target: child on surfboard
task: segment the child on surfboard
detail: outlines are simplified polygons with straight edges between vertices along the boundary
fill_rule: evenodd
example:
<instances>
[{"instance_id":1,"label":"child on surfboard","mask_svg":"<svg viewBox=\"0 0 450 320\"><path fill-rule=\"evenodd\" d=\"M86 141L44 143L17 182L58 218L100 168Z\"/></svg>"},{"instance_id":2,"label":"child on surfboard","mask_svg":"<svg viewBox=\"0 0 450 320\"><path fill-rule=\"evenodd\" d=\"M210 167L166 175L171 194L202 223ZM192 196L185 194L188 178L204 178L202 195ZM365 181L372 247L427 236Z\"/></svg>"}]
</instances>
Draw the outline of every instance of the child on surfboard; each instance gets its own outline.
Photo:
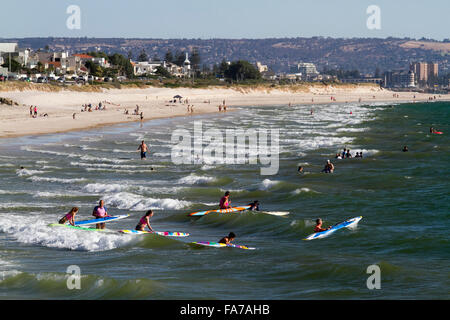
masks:
<instances>
[{"instance_id":1,"label":"child on surfboard","mask_svg":"<svg viewBox=\"0 0 450 320\"><path fill-rule=\"evenodd\" d=\"M327 228L326 229L322 228L322 219L320 218L319 217L316 221L316 227L315 225L314 231L315 233L325 231L331 229L331 226L330 226Z\"/></svg>"},{"instance_id":2,"label":"child on surfboard","mask_svg":"<svg viewBox=\"0 0 450 320\"><path fill-rule=\"evenodd\" d=\"M75 216L78 212L78 207L73 207L64 217L59 220L59 224L64 224L67 222L69 222L70 225L74 226L75 224L74 218Z\"/></svg>"},{"instance_id":3,"label":"child on surfboard","mask_svg":"<svg viewBox=\"0 0 450 320\"><path fill-rule=\"evenodd\" d=\"M145 227L147 226L151 232L154 232L150 224L149 219L153 216L153 212L152 210L148 210L144 216L139 220L138 224L135 229L135 230L140 231L144 231Z\"/></svg>"},{"instance_id":4,"label":"child on surfboard","mask_svg":"<svg viewBox=\"0 0 450 320\"><path fill-rule=\"evenodd\" d=\"M228 244L232 244L231 243L236 237L236 235L232 232L230 232L228 236L224 237L217 242L219 243Z\"/></svg>"}]
</instances>

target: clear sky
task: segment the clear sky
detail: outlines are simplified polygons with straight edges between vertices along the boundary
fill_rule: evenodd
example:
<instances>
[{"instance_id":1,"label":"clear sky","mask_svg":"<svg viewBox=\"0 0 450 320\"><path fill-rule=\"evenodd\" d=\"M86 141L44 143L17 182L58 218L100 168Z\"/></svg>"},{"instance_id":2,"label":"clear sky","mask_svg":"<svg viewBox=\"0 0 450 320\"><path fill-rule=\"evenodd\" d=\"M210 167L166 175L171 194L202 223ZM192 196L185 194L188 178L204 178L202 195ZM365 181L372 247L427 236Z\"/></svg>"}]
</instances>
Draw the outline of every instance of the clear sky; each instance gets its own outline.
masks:
<instances>
[{"instance_id":1,"label":"clear sky","mask_svg":"<svg viewBox=\"0 0 450 320\"><path fill-rule=\"evenodd\" d=\"M160 1L142 0L3 0L0 6L0 38L45 37L54 36L77 37L190 38L264 38L328 36L333 37L402 37L419 38L424 37L439 40L450 37L450 0L257 0L164 0ZM366 12L369 5L379 5L381 17L381 30L368 30L366 23L369 16ZM81 28L70 30L65 24L69 16L66 12L69 5L79 5L81 12Z\"/></svg>"}]
</instances>

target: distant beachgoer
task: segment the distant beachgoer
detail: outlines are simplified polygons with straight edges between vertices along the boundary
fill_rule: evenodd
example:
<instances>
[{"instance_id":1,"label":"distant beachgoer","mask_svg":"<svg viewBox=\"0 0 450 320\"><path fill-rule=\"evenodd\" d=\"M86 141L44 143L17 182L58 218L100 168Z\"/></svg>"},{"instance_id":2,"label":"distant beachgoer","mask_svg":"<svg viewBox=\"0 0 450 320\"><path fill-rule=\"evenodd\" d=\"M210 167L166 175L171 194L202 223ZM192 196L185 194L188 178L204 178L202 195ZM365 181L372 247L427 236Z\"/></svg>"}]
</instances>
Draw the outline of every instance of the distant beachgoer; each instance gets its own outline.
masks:
<instances>
[{"instance_id":1,"label":"distant beachgoer","mask_svg":"<svg viewBox=\"0 0 450 320\"><path fill-rule=\"evenodd\" d=\"M34 109L34 116L37 117L38 111L37 110L37 106L35 106Z\"/></svg>"},{"instance_id":2,"label":"distant beachgoer","mask_svg":"<svg viewBox=\"0 0 450 320\"><path fill-rule=\"evenodd\" d=\"M346 149L345 147L342 153L342 159L344 159L346 155Z\"/></svg>"},{"instance_id":3,"label":"distant beachgoer","mask_svg":"<svg viewBox=\"0 0 450 320\"><path fill-rule=\"evenodd\" d=\"M74 226L75 224L74 218L76 214L77 214L79 210L77 207L73 207L64 217L59 220L59 224L64 224L67 222L69 222L70 225Z\"/></svg>"},{"instance_id":4,"label":"distant beachgoer","mask_svg":"<svg viewBox=\"0 0 450 320\"><path fill-rule=\"evenodd\" d=\"M190 110L190 105L188 105L187 107L187 111L189 114Z\"/></svg>"},{"instance_id":5,"label":"distant beachgoer","mask_svg":"<svg viewBox=\"0 0 450 320\"><path fill-rule=\"evenodd\" d=\"M342 159L341 154L339 153L337 153L335 157L335 159Z\"/></svg>"},{"instance_id":6,"label":"distant beachgoer","mask_svg":"<svg viewBox=\"0 0 450 320\"><path fill-rule=\"evenodd\" d=\"M148 148L143 139L137 150L138 151L140 151L141 160L146 159L146 153L148 152Z\"/></svg>"},{"instance_id":7,"label":"distant beachgoer","mask_svg":"<svg viewBox=\"0 0 450 320\"><path fill-rule=\"evenodd\" d=\"M228 236L224 237L217 242L219 243L228 244L232 244L231 243L236 237L236 235L232 232L230 232Z\"/></svg>"},{"instance_id":8,"label":"distant beachgoer","mask_svg":"<svg viewBox=\"0 0 450 320\"><path fill-rule=\"evenodd\" d=\"M73 119L75 119L76 115L76 113L73 113Z\"/></svg>"},{"instance_id":9,"label":"distant beachgoer","mask_svg":"<svg viewBox=\"0 0 450 320\"><path fill-rule=\"evenodd\" d=\"M351 158L352 156L349 149L347 149L346 158Z\"/></svg>"},{"instance_id":10,"label":"distant beachgoer","mask_svg":"<svg viewBox=\"0 0 450 320\"><path fill-rule=\"evenodd\" d=\"M34 116L33 115L33 106L30 106L30 117Z\"/></svg>"},{"instance_id":11,"label":"distant beachgoer","mask_svg":"<svg viewBox=\"0 0 450 320\"><path fill-rule=\"evenodd\" d=\"M143 112L141 112L140 115L140 120L142 121L144 117L143 116Z\"/></svg>"},{"instance_id":12,"label":"distant beachgoer","mask_svg":"<svg viewBox=\"0 0 450 320\"><path fill-rule=\"evenodd\" d=\"M191 109L190 112L193 113L194 111L193 107L195 106L193 105L191 105Z\"/></svg>"},{"instance_id":13,"label":"distant beachgoer","mask_svg":"<svg viewBox=\"0 0 450 320\"><path fill-rule=\"evenodd\" d=\"M298 173L303 173L303 168L304 167L300 166L298 168Z\"/></svg>"},{"instance_id":14,"label":"distant beachgoer","mask_svg":"<svg viewBox=\"0 0 450 320\"><path fill-rule=\"evenodd\" d=\"M231 208L231 200L229 199L230 195L230 192L228 191L226 191L224 196L220 199L219 208L222 209L226 209Z\"/></svg>"},{"instance_id":15,"label":"distant beachgoer","mask_svg":"<svg viewBox=\"0 0 450 320\"><path fill-rule=\"evenodd\" d=\"M99 201L99 205L94 208L93 213L92 215L96 217L98 219L107 217L110 215L108 215L106 207L104 206L104 202L105 201L101 200ZM96 224L96 229L104 229L105 227L105 223L100 223Z\"/></svg>"},{"instance_id":16,"label":"distant beachgoer","mask_svg":"<svg viewBox=\"0 0 450 320\"><path fill-rule=\"evenodd\" d=\"M140 219L135 229L135 230L140 231L144 231L146 225L151 232L155 231L151 227L149 219L153 216L153 212L152 210L148 210L144 216L140 218Z\"/></svg>"},{"instance_id":17,"label":"distant beachgoer","mask_svg":"<svg viewBox=\"0 0 450 320\"><path fill-rule=\"evenodd\" d=\"M220 105L218 107L220 113L222 110L222 106Z\"/></svg>"},{"instance_id":18,"label":"distant beachgoer","mask_svg":"<svg viewBox=\"0 0 450 320\"><path fill-rule=\"evenodd\" d=\"M314 229L314 233L321 232L331 229L331 226L329 226L329 227L325 229L326 228L322 228L322 224L323 222L321 218L318 218L316 221L316 225Z\"/></svg>"},{"instance_id":19,"label":"distant beachgoer","mask_svg":"<svg viewBox=\"0 0 450 320\"><path fill-rule=\"evenodd\" d=\"M404 146L402 150L404 152L408 152L408 147L406 146Z\"/></svg>"},{"instance_id":20,"label":"distant beachgoer","mask_svg":"<svg viewBox=\"0 0 450 320\"><path fill-rule=\"evenodd\" d=\"M227 109L227 106L225 105L224 104L223 109L226 113Z\"/></svg>"}]
</instances>

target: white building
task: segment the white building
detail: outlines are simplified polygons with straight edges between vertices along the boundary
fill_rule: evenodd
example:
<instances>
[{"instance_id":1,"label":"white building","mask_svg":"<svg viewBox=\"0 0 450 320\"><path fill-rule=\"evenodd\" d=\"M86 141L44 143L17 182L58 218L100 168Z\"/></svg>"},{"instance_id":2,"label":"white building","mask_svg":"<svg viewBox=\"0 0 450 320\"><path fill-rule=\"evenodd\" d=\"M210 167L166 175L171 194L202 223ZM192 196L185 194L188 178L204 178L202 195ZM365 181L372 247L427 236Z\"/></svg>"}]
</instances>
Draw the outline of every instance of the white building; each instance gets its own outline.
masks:
<instances>
[{"instance_id":1,"label":"white building","mask_svg":"<svg viewBox=\"0 0 450 320\"><path fill-rule=\"evenodd\" d=\"M143 75L154 75L157 69L157 67L161 66L165 68L166 68L166 64L165 61L148 61L136 62L130 61L133 67L134 71L134 75L138 76Z\"/></svg>"},{"instance_id":2,"label":"white building","mask_svg":"<svg viewBox=\"0 0 450 320\"><path fill-rule=\"evenodd\" d=\"M256 62L256 67L260 73L268 72L268 66L266 65L262 65L261 62Z\"/></svg>"}]
</instances>

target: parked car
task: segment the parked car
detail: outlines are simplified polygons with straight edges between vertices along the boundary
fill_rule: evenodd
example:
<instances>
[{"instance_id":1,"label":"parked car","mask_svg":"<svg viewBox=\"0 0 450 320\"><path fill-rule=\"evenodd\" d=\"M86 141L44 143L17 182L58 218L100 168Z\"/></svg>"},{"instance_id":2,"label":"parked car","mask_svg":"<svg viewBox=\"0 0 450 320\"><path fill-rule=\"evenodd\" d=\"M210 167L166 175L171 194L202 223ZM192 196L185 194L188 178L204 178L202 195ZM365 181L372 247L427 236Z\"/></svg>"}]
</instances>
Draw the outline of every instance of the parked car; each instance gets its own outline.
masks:
<instances>
[{"instance_id":1,"label":"parked car","mask_svg":"<svg viewBox=\"0 0 450 320\"><path fill-rule=\"evenodd\" d=\"M47 78L40 76L42 77L38 77L37 79L37 83L48 83L48 82Z\"/></svg>"}]
</instances>

